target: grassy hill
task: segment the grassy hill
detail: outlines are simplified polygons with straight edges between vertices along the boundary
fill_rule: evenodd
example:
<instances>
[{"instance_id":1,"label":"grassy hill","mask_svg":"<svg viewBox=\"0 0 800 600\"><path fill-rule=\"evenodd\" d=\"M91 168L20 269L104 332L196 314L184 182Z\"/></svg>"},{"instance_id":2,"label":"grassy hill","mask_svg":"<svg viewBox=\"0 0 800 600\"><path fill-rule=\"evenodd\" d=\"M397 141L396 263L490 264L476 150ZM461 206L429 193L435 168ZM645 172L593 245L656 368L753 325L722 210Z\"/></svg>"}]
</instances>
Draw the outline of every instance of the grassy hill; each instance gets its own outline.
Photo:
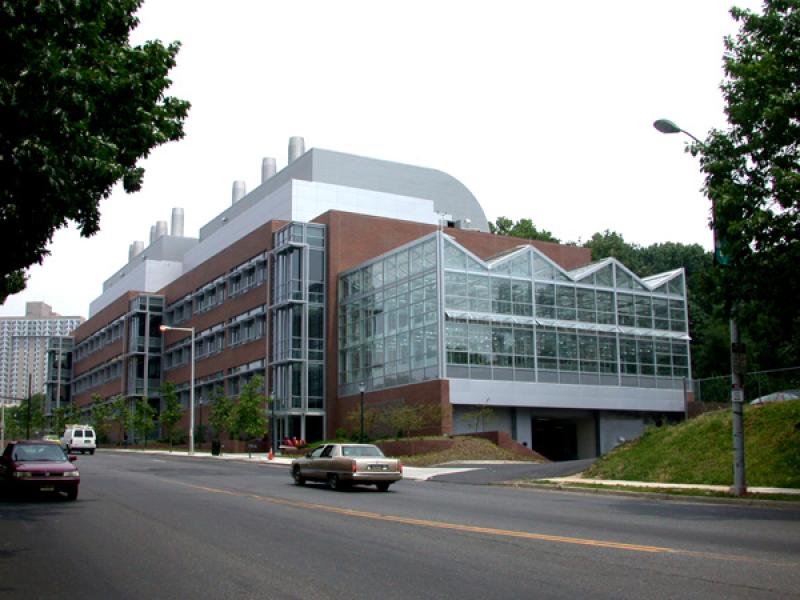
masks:
<instances>
[{"instance_id":1,"label":"grassy hill","mask_svg":"<svg viewBox=\"0 0 800 600\"><path fill-rule=\"evenodd\" d=\"M731 485L733 481L732 419L730 410L721 410L705 414L695 419L672 426L647 429L640 438L619 447L595 463L585 476L607 479L656 482ZM745 465L747 486L755 486L800 488L800 401L790 401L755 407L746 406L744 414L745 432Z\"/></svg>"}]
</instances>

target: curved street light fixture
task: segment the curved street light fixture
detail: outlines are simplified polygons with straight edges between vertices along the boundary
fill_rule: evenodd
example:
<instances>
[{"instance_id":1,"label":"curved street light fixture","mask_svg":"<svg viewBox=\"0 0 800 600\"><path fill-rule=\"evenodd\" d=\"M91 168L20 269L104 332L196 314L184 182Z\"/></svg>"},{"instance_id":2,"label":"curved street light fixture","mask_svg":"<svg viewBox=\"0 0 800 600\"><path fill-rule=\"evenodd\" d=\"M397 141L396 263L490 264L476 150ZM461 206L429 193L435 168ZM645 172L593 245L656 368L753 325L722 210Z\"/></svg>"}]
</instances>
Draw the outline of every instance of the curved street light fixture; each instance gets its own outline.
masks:
<instances>
[{"instance_id":1,"label":"curved street light fixture","mask_svg":"<svg viewBox=\"0 0 800 600\"><path fill-rule=\"evenodd\" d=\"M161 324L159 329L162 333L170 330L187 332L191 333L191 342L190 360L191 364L190 373L190 398L189 402L190 406L189 444L189 455L193 455L195 448L195 413L194 409L195 405L195 327L174 327Z\"/></svg>"},{"instance_id":2,"label":"curved street light fixture","mask_svg":"<svg viewBox=\"0 0 800 600\"><path fill-rule=\"evenodd\" d=\"M732 489L733 495L741 496L746 493L743 414L744 393L741 369L744 353L740 339L738 325L732 314L729 322L731 346L731 379L732 387L731 392L734 454L734 482ZM701 146L705 143L692 134L676 125L673 121L666 119L658 119L653 124L654 128L664 134L684 133ZM712 221L715 259L722 265L720 246L716 229L716 215L715 204L712 198Z\"/></svg>"}]
</instances>

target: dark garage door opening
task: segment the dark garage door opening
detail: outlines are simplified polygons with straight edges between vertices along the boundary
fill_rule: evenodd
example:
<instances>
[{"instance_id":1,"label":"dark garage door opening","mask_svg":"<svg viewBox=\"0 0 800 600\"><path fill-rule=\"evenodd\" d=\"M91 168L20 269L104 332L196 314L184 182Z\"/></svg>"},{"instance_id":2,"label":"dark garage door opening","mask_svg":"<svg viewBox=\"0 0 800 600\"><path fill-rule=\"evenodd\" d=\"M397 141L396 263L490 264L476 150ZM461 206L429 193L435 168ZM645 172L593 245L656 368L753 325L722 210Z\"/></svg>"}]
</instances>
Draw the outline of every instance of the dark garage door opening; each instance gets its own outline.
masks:
<instances>
[{"instance_id":1,"label":"dark garage door opening","mask_svg":"<svg viewBox=\"0 0 800 600\"><path fill-rule=\"evenodd\" d=\"M574 460L578 458L577 429L576 423L572 420L537 417L533 417L532 422L532 440L533 450L539 453L552 461Z\"/></svg>"}]
</instances>

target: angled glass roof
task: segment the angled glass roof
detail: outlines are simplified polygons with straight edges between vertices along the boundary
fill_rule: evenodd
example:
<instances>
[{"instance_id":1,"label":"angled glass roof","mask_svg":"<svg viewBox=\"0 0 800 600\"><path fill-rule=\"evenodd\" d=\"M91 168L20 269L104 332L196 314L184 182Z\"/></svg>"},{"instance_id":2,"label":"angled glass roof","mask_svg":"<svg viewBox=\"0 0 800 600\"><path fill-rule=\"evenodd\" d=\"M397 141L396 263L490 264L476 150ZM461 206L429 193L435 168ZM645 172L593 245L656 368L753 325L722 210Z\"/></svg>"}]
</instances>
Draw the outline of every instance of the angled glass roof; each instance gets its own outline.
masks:
<instances>
[{"instance_id":1,"label":"angled glass roof","mask_svg":"<svg viewBox=\"0 0 800 600\"><path fill-rule=\"evenodd\" d=\"M684 294L684 269L682 268L644 278L639 277L613 256L570 271L564 269L532 245L521 245L484 260L462 246L451 236L443 234L445 241L445 268L457 268L480 272L489 271L498 275L505 274L521 277L529 277L532 271L534 279L565 281L637 291L657 291L661 293Z\"/></svg>"}]
</instances>

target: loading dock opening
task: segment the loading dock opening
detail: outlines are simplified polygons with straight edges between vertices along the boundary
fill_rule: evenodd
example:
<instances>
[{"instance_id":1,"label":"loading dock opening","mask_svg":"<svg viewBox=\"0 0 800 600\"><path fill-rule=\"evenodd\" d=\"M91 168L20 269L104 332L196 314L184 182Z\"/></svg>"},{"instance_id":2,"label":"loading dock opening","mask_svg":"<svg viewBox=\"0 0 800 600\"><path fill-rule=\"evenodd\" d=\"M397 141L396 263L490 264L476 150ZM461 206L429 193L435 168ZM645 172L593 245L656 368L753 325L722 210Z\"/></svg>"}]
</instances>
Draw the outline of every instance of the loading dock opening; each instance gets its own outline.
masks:
<instances>
[{"instance_id":1,"label":"loading dock opening","mask_svg":"<svg viewBox=\"0 0 800 600\"><path fill-rule=\"evenodd\" d=\"M543 417L532 417L532 442L533 450L541 454L552 461L574 460L578 458L577 424L575 420Z\"/></svg>"}]
</instances>

